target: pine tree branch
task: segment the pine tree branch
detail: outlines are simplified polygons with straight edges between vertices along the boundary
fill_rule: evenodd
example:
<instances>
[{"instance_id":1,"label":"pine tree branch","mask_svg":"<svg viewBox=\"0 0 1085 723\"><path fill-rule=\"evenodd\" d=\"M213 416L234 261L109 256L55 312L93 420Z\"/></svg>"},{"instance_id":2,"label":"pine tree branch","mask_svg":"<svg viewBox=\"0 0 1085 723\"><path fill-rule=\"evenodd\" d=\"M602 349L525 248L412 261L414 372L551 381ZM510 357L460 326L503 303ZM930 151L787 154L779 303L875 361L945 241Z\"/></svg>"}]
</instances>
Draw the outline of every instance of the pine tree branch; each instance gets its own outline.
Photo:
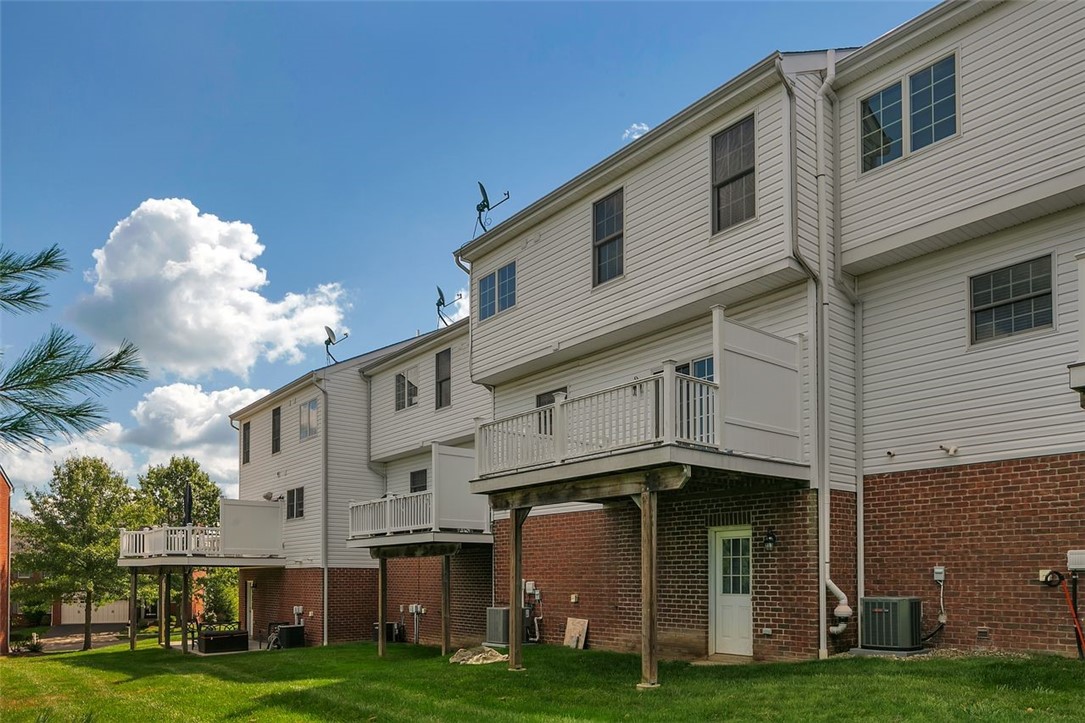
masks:
<instances>
[{"instance_id":1,"label":"pine tree branch","mask_svg":"<svg viewBox=\"0 0 1085 723\"><path fill-rule=\"evenodd\" d=\"M69 266L64 254L58 246L53 246L35 254L20 254L10 250L0 250L0 310L15 313L25 313L42 309L46 306L44 290L39 282L49 278L60 272L68 270Z\"/></svg>"}]
</instances>

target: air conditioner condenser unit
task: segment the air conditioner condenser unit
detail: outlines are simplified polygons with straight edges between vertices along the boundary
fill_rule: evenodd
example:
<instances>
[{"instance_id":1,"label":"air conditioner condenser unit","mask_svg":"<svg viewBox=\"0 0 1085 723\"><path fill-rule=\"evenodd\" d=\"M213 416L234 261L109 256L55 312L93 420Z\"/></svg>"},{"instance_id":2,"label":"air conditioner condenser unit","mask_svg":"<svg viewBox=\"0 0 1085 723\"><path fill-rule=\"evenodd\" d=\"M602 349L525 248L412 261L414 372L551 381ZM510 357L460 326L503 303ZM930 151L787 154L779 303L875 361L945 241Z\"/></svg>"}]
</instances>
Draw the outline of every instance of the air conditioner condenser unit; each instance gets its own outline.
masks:
<instances>
[{"instance_id":1,"label":"air conditioner condenser unit","mask_svg":"<svg viewBox=\"0 0 1085 723\"><path fill-rule=\"evenodd\" d=\"M917 597L881 597L877 598L861 598L861 621L863 637L863 648L886 650L917 650L922 648L922 600Z\"/></svg>"}]
</instances>

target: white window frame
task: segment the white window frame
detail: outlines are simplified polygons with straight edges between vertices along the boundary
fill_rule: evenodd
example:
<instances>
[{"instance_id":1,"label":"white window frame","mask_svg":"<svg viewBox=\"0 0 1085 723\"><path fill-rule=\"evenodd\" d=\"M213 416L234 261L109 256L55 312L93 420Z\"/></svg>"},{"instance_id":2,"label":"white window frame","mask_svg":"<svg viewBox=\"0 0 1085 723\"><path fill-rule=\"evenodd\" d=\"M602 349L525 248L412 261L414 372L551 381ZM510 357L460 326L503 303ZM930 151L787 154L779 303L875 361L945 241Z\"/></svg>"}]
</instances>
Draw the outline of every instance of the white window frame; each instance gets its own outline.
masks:
<instances>
[{"instance_id":1,"label":"white window frame","mask_svg":"<svg viewBox=\"0 0 1085 723\"><path fill-rule=\"evenodd\" d=\"M986 349L998 344L1012 341L1035 334L1051 333L1058 329L1057 269L1058 257L1053 251L1014 260L978 273L969 274L964 283L967 311L968 349ZM1008 305L1012 303L1044 294L1029 294L1018 297L1014 297L996 304L985 305L980 309L975 308L973 294L973 281L980 277L989 275L1024 264L1040 260L1046 257L1050 261L1050 288L1048 292L1051 298L1051 317L1049 325L1036 326L1003 335L977 340L975 334L975 316L977 311Z\"/></svg>"},{"instance_id":2,"label":"white window frame","mask_svg":"<svg viewBox=\"0 0 1085 723\"><path fill-rule=\"evenodd\" d=\"M478 301L478 317L480 322L485 321L515 307L517 301L516 297L519 291L517 282L518 272L516 259L504 264L494 271L487 274L479 279L477 295ZM493 290L494 298L493 302L494 310L483 317L483 311L482 284L492 277L493 283ZM501 274L512 267L513 290L511 295L512 299L510 304L506 293L503 297L500 282Z\"/></svg>"},{"instance_id":3,"label":"white window frame","mask_svg":"<svg viewBox=\"0 0 1085 723\"><path fill-rule=\"evenodd\" d=\"M285 495L286 517L288 520L304 518L304 486L288 489Z\"/></svg>"},{"instance_id":4,"label":"white window frame","mask_svg":"<svg viewBox=\"0 0 1085 723\"><path fill-rule=\"evenodd\" d=\"M419 381L419 371L417 366L400 371L394 376L394 407L396 412L402 411L408 409L417 405L420 392L417 382ZM400 390L401 378L403 386L403 401L401 405ZM413 395L410 393L412 386L414 391Z\"/></svg>"},{"instance_id":5,"label":"white window frame","mask_svg":"<svg viewBox=\"0 0 1085 723\"><path fill-rule=\"evenodd\" d=\"M318 412L319 408L318 399L314 397L299 406L299 441L303 441L311 438L317 436L319 430L318 423Z\"/></svg>"},{"instance_id":6,"label":"white window frame","mask_svg":"<svg viewBox=\"0 0 1085 723\"><path fill-rule=\"evenodd\" d=\"M913 65L904 72L893 76L859 93L855 101L855 154L857 175L861 178L869 177L888 167L893 167L915 154L925 152L931 148L940 147L962 135L961 90L961 55L959 47L929 55L923 62ZM911 119L910 78L952 56L954 60L955 133L928 144L919 149L911 149ZM902 135L902 147L901 156L868 170L863 170L862 117L862 104L866 100L894 85L899 85L901 89Z\"/></svg>"}]
</instances>

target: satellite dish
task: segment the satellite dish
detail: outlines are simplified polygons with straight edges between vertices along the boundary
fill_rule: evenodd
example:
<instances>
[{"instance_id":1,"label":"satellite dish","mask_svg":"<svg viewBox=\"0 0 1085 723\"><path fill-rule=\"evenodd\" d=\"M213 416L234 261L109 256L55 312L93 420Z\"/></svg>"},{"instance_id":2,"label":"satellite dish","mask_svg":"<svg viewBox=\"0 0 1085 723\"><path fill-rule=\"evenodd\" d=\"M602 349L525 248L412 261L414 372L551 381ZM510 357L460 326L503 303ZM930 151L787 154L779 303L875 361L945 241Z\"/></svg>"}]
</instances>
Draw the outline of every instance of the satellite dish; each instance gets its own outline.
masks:
<instances>
[{"instance_id":1,"label":"satellite dish","mask_svg":"<svg viewBox=\"0 0 1085 723\"><path fill-rule=\"evenodd\" d=\"M443 291L438 285L437 287L438 295L438 299L436 304L440 309L447 305L445 299Z\"/></svg>"},{"instance_id":2,"label":"satellite dish","mask_svg":"<svg viewBox=\"0 0 1085 723\"><path fill-rule=\"evenodd\" d=\"M335 332L328 326L324 326L327 337L326 343L333 345L337 343L336 338Z\"/></svg>"},{"instance_id":3,"label":"satellite dish","mask_svg":"<svg viewBox=\"0 0 1085 723\"><path fill-rule=\"evenodd\" d=\"M451 319L444 314L443 309L449 305L441 288L437 285L438 298L436 302L436 307L439 321L443 323L446 327L451 324ZM454 303L458 302L462 297L462 294L457 294L453 302Z\"/></svg>"},{"instance_id":4,"label":"satellite dish","mask_svg":"<svg viewBox=\"0 0 1085 723\"><path fill-rule=\"evenodd\" d=\"M503 199L496 204L492 205L490 203L487 192L480 180L478 184L482 198L481 202L476 205L477 216L476 225L476 231L480 226L484 234L488 229L486 224L489 220L486 216L487 212L509 199L509 192L505 190Z\"/></svg>"},{"instance_id":5,"label":"satellite dish","mask_svg":"<svg viewBox=\"0 0 1085 723\"><path fill-rule=\"evenodd\" d=\"M325 346L326 350L326 355L331 362L338 363L334 356L330 353L330 347L335 345L348 338L349 333L344 333L343 338L337 339L335 332L328 326L324 326L326 334Z\"/></svg>"},{"instance_id":6,"label":"satellite dish","mask_svg":"<svg viewBox=\"0 0 1085 723\"><path fill-rule=\"evenodd\" d=\"M485 211L490 209L490 205L487 192L484 186L480 180L478 184L481 193L482 199L481 203L478 206L478 210Z\"/></svg>"}]
</instances>

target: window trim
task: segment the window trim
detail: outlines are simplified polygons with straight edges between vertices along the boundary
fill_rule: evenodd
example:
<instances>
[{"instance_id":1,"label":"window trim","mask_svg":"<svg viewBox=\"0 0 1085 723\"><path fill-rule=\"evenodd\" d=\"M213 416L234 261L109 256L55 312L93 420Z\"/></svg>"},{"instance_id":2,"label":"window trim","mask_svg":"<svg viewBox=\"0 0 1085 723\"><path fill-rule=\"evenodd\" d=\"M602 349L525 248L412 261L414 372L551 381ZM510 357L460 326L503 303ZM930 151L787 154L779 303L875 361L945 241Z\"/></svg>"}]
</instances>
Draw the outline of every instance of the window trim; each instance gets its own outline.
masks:
<instances>
[{"instance_id":1,"label":"window trim","mask_svg":"<svg viewBox=\"0 0 1085 723\"><path fill-rule=\"evenodd\" d=\"M272 409L271 428L271 450L272 456L281 452L281 406Z\"/></svg>"},{"instance_id":2,"label":"window trim","mask_svg":"<svg viewBox=\"0 0 1085 723\"><path fill-rule=\"evenodd\" d=\"M516 308L517 304L518 286L517 279L518 275L517 260L513 259L495 269L489 273L479 278L476 290L478 301L476 314L480 324L503 313ZM501 298L499 274L511 266L512 268L514 290L512 294L513 299L511 304L501 307ZM494 288L494 311L485 317L482 316L482 295L481 290L483 282L492 277L493 278Z\"/></svg>"},{"instance_id":3,"label":"window trim","mask_svg":"<svg viewBox=\"0 0 1085 723\"><path fill-rule=\"evenodd\" d=\"M756 108L740 118L709 134L708 141L709 170L708 177L708 183L710 202L710 234L711 238L727 233L748 223L755 221L759 218L759 187L757 173L760 158L757 143L760 113ZM754 139L753 147L754 157L753 170L733 176L721 183L717 183L715 177L715 139L719 136L752 119ZM718 227L718 187L734 181L752 172L754 179L754 210L751 216L722 228Z\"/></svg>"},{"instance_id":4,"label":"window trim","mask_svg":"<svg viewBox=\"0 0 1085 723\"><path fill-rule=\"evenodd\" d=\"M299 405L299 443L317 436L319 432L319 424L318 420L319 406L317 397L313 397ZM303 429L301 419L303 412L307 418L306 424Z\"/></svg>"},{"instance_id":5,"label":"window trim","mask_svg":"<svg viewBox=\"0 0 1085 723\"><path fill-rule=\"evenodd\" d=\"M1058 253L1054 250L1049 250L1039 254L1016 257L1012 260L1003 262L999 266L975 273L967 273L963 285L967 319L967 338L966 351L986 350L1003 344L1016 342L1038 335L1055 333L1059 330L1058 317ZM975 340L975 313L972 296L972 283L975 278L1023 264L1039 260L1046 257L1050 259L1051 288L1049 292L1051 297L1051 321L1047 326L1033 327L1017 332L982 340ZM1003 305L1021 299L1013 299L1008 301L982 307L989 308ZM1026 298L1032 298L1038 295L1030 295Z\"/></svg>"},{"instance_id":6,"label":"window trim","mask_svg":"<svg viewBox=\"0 0 1085 723\"><path fill-rule=\"evenodd\" d=\"M410 471L409 476L409 493L412 494L429 491L429 481L428 468L421 468L423 469ZM420 489L415 489L416 477L420 474L423 485Z\"/></svg>"},{"instance_id":7,"label":"window trim","mask_svg":"<svg viewBox=\"0 0 1085 723\"><path fill-rule=\"evenodd\" d=\"M247 421L242 424L241 437L241 460L243 465L251 463L251 422Z\"/></svg>"},{"instance_id":8,"label":"window trim","mask_svg":"<svg viewBox=\"0 0 1085 723\"><path fill-rule=\"evenodd\" d=\"M596 201L592 205L591 227L592 231L592 287L596 288L615 281L623 277L625 273L625 225L624 185ZM596 234L598 223L596 215L600 206L619 194L621 199L620 226L616 232L602 238L597 238ZM600 280L599 275L600 266L599 259L599 252L601 248L610 244L616 240L619 246L618 259L618 270L616 274L604 280Z\"/></svg>"},{"instance_id":9,"label":"window trim","mask_svg":"<svg viewBox=\"0 0 1085 723\"><path fill-rule=\"evenodd\" d=\"M434 354L435 372L435 385L434 389L436 410L444 409L452 406L452 348L449 347ZM442 377L441 372L441 359L442 355L447 355L447 376ZM442 403L442 385L447 383L447 395L448 399L446 403Z\"/></svg>"},{"instance_id":10,"label":"window trim","mask_svg":"<svg viewBox=\"0 0 1085 723\"><path fill-rule=\"evenodd\" d=\"M305 505L304 500L304 485L287 490L284 496L285 502L285 511L287 520L300 519L304 518Z\"/></svg>"},{"instance_id":11,"label":"window trim","mask_svg":"<svg viewBox=\"0 0 1085 723\"><path fill-rule=\"evenodd\" d=\"M420 394L420 389L417 383L419 375L418 365L415 365L401 370L394 375L394 388L393 392L394 400L394 411L398 413L412 408L418 405ZM401 407L400 398L400 380L403 380L403 404ZM406 385L414 386L414 392L413 397L409 393L409 387Z\"/></svg>"},{"instance_id":12,"label":"window trim","mask_svg":"<svg viewBox=\"0 0 1085 723\"><path fill-rule=\"evenodd\" d=\"M926 56L921 62L911 65L903 71L890 76L858 93L854 103L855 141L855 158L857 178L865 178L870 177L887 167L894 167L914 155L925 153L929 148L940 147L962 137L961 78L961 50L958 45ZM919 149L911 149L911 104L909 82L912 76L952 56L954 57L954 91L956 127L954 134L928 144ZM899 84L901 88L902 120L902 152L900 157L869 170L863 170L862 135L862 104L864 100L886 89L895 84Z\"/></svg>"}]
</instances>

